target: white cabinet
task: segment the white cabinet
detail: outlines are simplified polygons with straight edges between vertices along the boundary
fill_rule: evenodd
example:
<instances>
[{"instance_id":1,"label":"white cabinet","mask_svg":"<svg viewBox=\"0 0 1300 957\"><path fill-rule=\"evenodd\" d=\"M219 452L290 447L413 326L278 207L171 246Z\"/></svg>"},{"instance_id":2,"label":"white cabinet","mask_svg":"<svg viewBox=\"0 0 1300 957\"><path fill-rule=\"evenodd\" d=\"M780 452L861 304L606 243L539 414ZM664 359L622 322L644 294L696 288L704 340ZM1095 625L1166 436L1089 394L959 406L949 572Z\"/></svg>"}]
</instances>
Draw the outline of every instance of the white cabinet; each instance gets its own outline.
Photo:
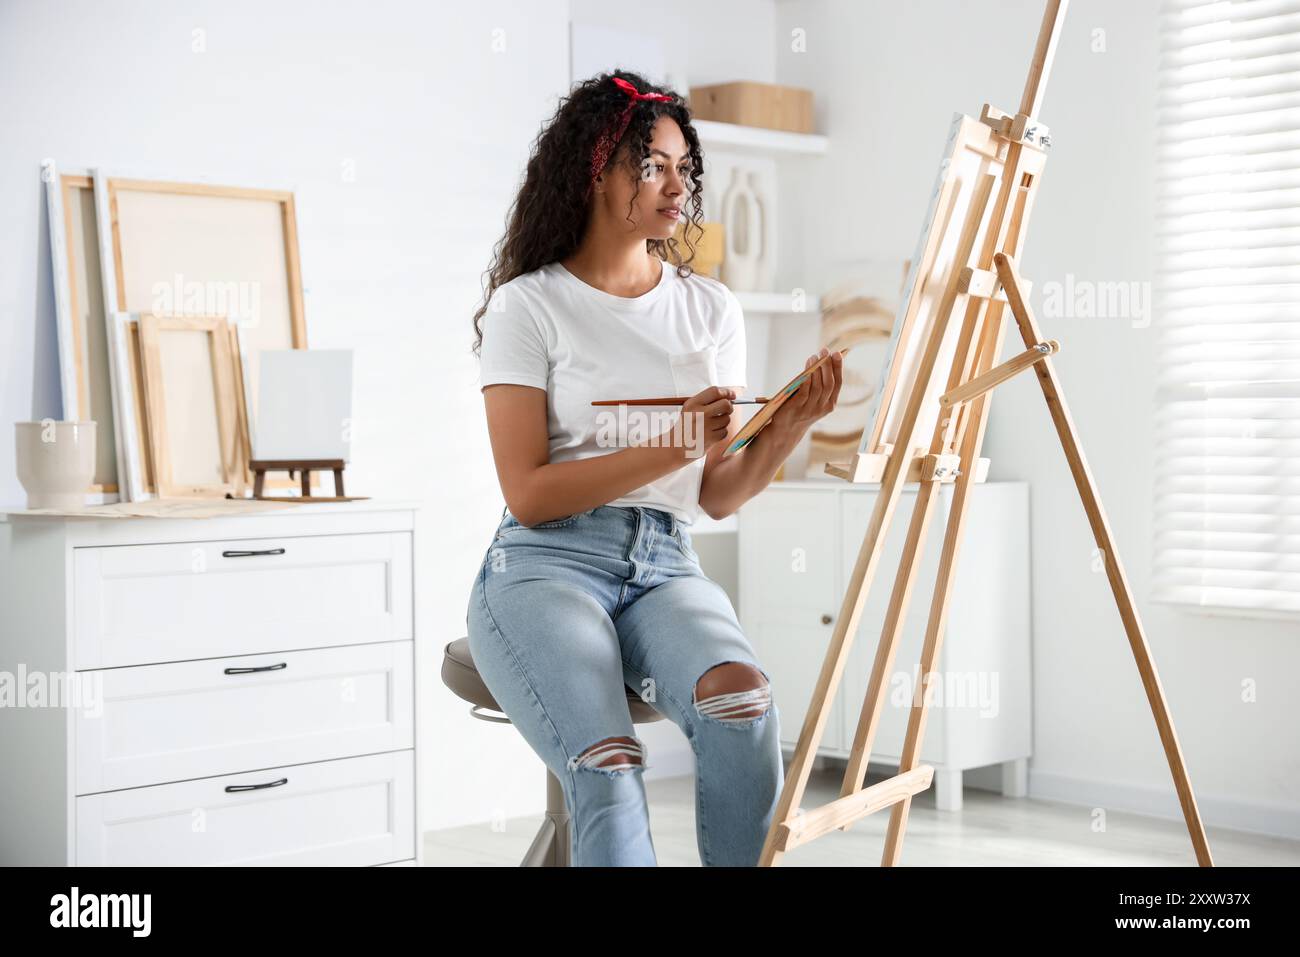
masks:
<instances>
[{"instance_id":1,"label":"white cabinet","mask_svg":"<svg viewBox=\"0 0 1300 957\"><path fill-rule=\"evenodd\" d=\"M240 864L378 865L419 862L416 721L418 694L414 624L415 504L369 501L318 503L211 518L91 518L5 513L0 521L0 672L7 673L19 698L0 707L0 865L199 865Z\"/></svg>"},{"instance_id":2,"label":"white cabinet","mask_svg":"<svg viewBox=\"0 0 1300 957\"><path fill-rule=\"evenodd\" d=\"M823 663L823 654L832 632L831 622L839 604L838 529L838 500L834 494L786 494L772 486L741 508L738 528L740 621L770 679L781 720L783 741L796 741ZM843 703L837 696L823 740L823 747L841 749Z\"/></svg>"},{"instance_id":3,"label":"white cabinet","mask_svg":"<svg viewBox=\"0 0 1300 957\"><path fill-rule=\"evenodd\" d=\"M920 760L935 767L936 800L942 809L960 808L962 771L1002 764L1004 793L1023 794L1026 763L1031 751L1028 489L1024 482L992 482L973 485L937 669L940 677L927 718ZM785 744L792 749L797 742L877 497L877 487L819 482L774 483L739 510L739 581L741 622L773 684ZM909 485L901 493L819 749L819 756L849 756L918 488ZM942 541L951 506L952 486L944 485L937 494L869 761L896 769L905 736Z\"/></svg>"}]
</instances>

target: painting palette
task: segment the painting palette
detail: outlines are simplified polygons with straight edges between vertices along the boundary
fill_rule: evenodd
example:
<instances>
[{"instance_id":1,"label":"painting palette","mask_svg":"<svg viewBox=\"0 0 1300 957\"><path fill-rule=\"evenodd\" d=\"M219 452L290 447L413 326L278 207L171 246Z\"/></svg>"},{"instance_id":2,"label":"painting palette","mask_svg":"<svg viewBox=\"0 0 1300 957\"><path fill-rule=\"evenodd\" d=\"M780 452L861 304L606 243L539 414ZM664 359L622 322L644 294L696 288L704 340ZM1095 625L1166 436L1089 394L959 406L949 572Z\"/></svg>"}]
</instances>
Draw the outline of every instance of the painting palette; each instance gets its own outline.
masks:
<instances>
[{"instance_id":1,"label":"painting palette","mask_svg":"<svg viewBox=\"0 0 1300 957\"><path fill-rule=\"evenodd\" d=\"M723 455L723 459L745 448L762 429L768 425L777 411L799 388L808 377L823 365L832 361L836 352L830 352L811 366L801 371L776 393L770 399L740 430ZM849 348L839 350L840 355L848 354Z\"/></svg>"}]
</instances>

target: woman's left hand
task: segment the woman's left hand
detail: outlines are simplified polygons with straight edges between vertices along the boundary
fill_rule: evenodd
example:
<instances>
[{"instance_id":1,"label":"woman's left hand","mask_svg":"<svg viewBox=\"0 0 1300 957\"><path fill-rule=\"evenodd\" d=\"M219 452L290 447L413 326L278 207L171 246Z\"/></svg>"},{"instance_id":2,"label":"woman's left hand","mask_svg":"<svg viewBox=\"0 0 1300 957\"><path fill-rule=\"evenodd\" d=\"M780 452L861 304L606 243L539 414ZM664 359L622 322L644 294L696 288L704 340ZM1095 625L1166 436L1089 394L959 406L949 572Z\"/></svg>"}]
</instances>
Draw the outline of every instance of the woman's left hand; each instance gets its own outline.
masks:
<instances>
[{"instance_id":1,"label":"woman's left hand","mask_svg":"<svg viewBox=\"0 0 1300 957\"><path fill-rule=\"evenodd\" d=\"M831 359L810 375L774 414L769 427L800 434L807 430L812 423L828 414L836 405L843 381L842 368L843 358L837 349ZM809 368L829 353L824 347L819 353L810 357L805 364L805 369Z\"/></svg>"}]
</instances>

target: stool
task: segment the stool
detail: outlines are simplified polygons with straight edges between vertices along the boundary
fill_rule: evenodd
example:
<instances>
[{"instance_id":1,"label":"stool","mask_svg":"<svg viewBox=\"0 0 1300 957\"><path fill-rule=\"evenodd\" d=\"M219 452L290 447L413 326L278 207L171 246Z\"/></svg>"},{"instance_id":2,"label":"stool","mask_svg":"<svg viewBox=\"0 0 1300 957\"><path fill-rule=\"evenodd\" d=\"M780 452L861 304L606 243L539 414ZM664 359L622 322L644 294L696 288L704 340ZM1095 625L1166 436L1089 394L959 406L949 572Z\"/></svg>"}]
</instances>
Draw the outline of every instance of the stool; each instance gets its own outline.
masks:
<instances>
[{"instance_id":1,"label":"stool","mask_svg":"<svg viewBox=\"0 0 1300 957\"><path fill-rule=\"evenodd\" d=\"M546 816L520 866L533 867L570 867L570 819L559 781L547 767ZM504 714L483 681L473 661L467 636L446 644L441 672L443 683L458 696L471 704L470 714L477 719L501 723L511 723L507 717L480 713L484 709ZM634 725L663 720L664 716L647 703L632 689L625 685L629 715Z\"/></svg>"}]
</instances>

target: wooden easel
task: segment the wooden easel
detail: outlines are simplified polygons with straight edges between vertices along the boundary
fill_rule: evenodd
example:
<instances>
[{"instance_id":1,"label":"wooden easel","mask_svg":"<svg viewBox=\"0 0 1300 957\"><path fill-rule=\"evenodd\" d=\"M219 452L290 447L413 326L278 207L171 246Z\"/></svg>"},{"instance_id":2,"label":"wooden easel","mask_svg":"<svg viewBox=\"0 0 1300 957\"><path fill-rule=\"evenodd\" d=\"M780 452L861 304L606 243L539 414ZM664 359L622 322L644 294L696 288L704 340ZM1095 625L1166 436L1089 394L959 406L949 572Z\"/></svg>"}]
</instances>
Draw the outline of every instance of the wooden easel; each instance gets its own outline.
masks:
<instances>
[{"instance_id":1,"label":"wooden easel","mask_svg":"<svg viewBox=\"0 0 1300 957\"><path fill-rule=\"evenodd\" d=\"M985 105L979 124L969 121L959 134L989 157L963 221L945 224L960 231L954 260L945 277L933 324L911 384L895 397L893 372L883 387L887 400L904 402L897 443L878 443L851 464L825 467L829 473L854 482L880 481L880 489L759 862L773 867L784 853L883 808L891 808L882 865L897 865L912 797L930 786L935 769L918 763L955 567L972 480L980 480L988 461L980 459L991 388L1030 367L1038 379L1096 541L1170 767L1199 865L1212 866L1210 851L1162 689L1119 557L1050 358L1060 347L1041 336L1015 265L1050 140L1036 117L1065 11L1066 0L1048 0L1019 112L1013 117ZM920 482L839 799L805 812L800 804L902 486L909 481ZM955 485L928 617L920 665L924 693L914 698L897 775L870 787L863 786L886 687L938 489L947 482ZM914 457L912 440L928 394L934 393L938 359L945 335L965 305L949 375L938 400L941 410L925 455ZM1027 351L994 368L1005 331L1003 307L1008 306ZM916 302L910 300L900 328L909 328ZM928 241L922 257L931 259L938 245ZM917 275L924 279L930 264L922 261Z\"/></svg>"},{"instance_id":2,"label":"wooden easel","mask_svg":"<svg viewBox=\"0 0 1300 957\"><path fill-rule=\"evenodd\" d=\"M345 495L343 473L346 462L342 459L311 459L259 460L253 459L249 464L254 476L253 498L258 500L300 502L307 500L313 502L340 502L366 500L370 496L350 497ZM300 497L276 497L264 495L264 488L266 472L288 470L292 478L293 472L300 472ZM335 496L312 495L311 490L311 473L316 470L334 472Z\"/></svg>"}]
</instances>

